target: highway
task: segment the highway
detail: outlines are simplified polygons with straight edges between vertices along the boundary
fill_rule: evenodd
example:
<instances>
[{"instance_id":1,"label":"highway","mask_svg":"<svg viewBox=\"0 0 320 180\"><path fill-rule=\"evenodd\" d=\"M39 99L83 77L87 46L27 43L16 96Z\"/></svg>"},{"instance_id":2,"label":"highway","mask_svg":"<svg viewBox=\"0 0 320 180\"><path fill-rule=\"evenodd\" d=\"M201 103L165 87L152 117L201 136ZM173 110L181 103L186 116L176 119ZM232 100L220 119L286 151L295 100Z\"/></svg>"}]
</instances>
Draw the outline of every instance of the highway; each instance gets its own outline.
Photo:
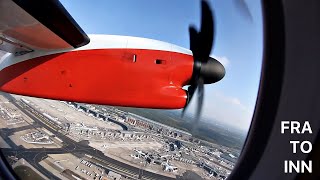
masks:
<instances>
[{"instance_id":1,"label":"highway","mask_svg":"<svg viewBox=\"0 0 320 180\"><path fill-rule=\"evenodd\" d=\"M91 161L95 161L109 169L117 172L122 175L136 179L140 176L143 179L174 179L169 177L147 171L141 169L121 162L106 156L101 152L89 146L86 141L76 142L64 135L61 131L56 130L60 128L37 115L42 113L35 113L35 109L33 109L16 100L14 97L8 94L3 94L7 99L20 110L32 119L34 120L34 123L24 127L13 129L5 128L1 130L0 135L11 147L11 149L2 149L2 152L7 156L15 156L20 159L23 158L29 162L33 166L42 173L51 179L59 179L51 173L51 172L39 165L39 162L44 159L50 154L56 154L71 153L76 156L83 159L85 154L95 157ZM21 130L30 128L31 126L35 128L43 127L53 131L55 135L63 141L63 145L62 148L48 149L44 148L40 148L26 149L21 146L18 146L7 137L13 134L13 133Z\"/></svg>"}]
</instances>

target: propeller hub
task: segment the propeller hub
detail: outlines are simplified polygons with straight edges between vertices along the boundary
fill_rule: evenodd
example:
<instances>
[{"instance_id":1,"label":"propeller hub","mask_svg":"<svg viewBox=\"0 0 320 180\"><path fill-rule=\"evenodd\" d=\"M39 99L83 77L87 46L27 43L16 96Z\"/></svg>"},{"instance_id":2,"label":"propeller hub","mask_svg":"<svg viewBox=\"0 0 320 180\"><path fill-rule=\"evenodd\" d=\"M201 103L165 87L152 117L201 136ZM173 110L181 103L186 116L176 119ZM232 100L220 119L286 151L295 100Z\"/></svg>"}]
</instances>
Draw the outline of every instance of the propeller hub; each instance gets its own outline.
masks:
<instances>
[{"instance_id":1,"label":"propeller hub","mask_svg":"<svg viewBox=\"0 0 320 180\"><path fill-rule=\"evenodd\" d=\"M203 63L201 64L201 68L199 72L199 75L203 78L204 82L204 84L211 84L220 81L225 75L225 69L223 65L220 62L213 58L209 57L209 61L208 59L207 63Z\"/></svg>"},{"instance_id":2,"label":"propeller hub","mask_svg":"<svg viewBox=\"0 0 320 180\"><path fill-rule=\"evenodd\" d=\"M190 83L190 85L196 83L200 76L203 80L204 84L210 84L215 83L221 80L225 75L225 69L223 65L220 62L213 58L209 57L209 59L207 62L203 62L197 61L194 62L193 73Z\"/></svg>"}]
</instances>

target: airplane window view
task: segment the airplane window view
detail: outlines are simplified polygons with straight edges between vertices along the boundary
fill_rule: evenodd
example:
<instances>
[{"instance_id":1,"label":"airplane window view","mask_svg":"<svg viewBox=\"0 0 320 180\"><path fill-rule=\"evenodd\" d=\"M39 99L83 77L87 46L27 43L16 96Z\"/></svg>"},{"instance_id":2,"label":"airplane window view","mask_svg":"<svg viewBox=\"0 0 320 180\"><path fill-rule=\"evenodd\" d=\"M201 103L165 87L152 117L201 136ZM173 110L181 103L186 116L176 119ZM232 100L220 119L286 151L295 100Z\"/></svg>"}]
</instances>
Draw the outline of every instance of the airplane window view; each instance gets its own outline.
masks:
<instances>
[{"instance_id":1,"label":"airplane window view","mask_svg":"<svg viewBox=\"0 0 320 180\"><path fill-rule=\"evenodd\" d=\"M171 0L153 1L144 0L136 1L125 0L117 1L84 1L76 3L66 0L52 2L45 11L32 8L33 4L4 0L0 7L0 25L0 37L0 143L1 151L9 164L21 179L157 179L226 179L236 164L247 136L254 110L259 86L263 48L263 34L261 5L259 1L249 0L236 0L220 1L216 0L200 1Z\"/></svg>"}]
</instances>

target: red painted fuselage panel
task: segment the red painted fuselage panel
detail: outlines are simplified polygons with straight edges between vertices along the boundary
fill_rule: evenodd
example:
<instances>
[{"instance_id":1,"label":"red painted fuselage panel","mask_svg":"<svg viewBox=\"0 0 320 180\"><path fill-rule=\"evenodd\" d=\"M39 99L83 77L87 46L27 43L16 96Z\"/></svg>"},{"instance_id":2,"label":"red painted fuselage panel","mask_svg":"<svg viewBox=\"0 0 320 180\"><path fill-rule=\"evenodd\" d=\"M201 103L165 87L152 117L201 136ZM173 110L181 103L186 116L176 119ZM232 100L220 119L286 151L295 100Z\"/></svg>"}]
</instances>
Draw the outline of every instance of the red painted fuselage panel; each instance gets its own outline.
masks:
<instances>
[{"instance_id":1,"label":"red painted fuselage panel","mask_svg":"<svg viewBox=\"0 0 320 180\"><path fill-rule=\"evenodd\" d=\"M168 109L179 108L183 108L186 103L187 96L185 91L181 88L188 83L192 75L193 65L193 60L192 55L169 51L160 50L144 49L109 48L107 49L90 49L71 51L41 56L15 63L3 68L0 72L0 90L6 92L24 95L46 98L89 103L150 108L164 108Z\"/></svg>"}]
</instances>

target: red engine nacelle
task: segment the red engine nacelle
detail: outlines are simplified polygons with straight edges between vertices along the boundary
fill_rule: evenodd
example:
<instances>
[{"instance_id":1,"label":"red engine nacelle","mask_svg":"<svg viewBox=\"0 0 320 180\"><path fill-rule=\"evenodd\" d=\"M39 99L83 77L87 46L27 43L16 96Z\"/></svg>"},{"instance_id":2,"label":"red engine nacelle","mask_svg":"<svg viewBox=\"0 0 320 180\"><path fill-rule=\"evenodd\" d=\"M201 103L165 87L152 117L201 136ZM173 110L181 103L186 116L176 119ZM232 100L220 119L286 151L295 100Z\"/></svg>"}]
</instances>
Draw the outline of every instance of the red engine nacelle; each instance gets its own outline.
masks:
<instances>
[{"instance_id":1,"label":"red engine nacelle","mask_svg":"<svg viewBox=\"0 0 320 180\"><path fill-rule=\"evenodd\" d=\"M126 106L150 108L182 108L186 105L187 96L186 91L181 88L188 83L192 75L193 67L193 59L191 51L168 43L149 39L123 36L99 35L91 35L89 44L80 48L67 51L50 52L42 51L35 51L21 56L7 55L2 58L0 64L0 90L12 93L38 97L70 101L121 106Z\"/></svg>"}]
</instances>

